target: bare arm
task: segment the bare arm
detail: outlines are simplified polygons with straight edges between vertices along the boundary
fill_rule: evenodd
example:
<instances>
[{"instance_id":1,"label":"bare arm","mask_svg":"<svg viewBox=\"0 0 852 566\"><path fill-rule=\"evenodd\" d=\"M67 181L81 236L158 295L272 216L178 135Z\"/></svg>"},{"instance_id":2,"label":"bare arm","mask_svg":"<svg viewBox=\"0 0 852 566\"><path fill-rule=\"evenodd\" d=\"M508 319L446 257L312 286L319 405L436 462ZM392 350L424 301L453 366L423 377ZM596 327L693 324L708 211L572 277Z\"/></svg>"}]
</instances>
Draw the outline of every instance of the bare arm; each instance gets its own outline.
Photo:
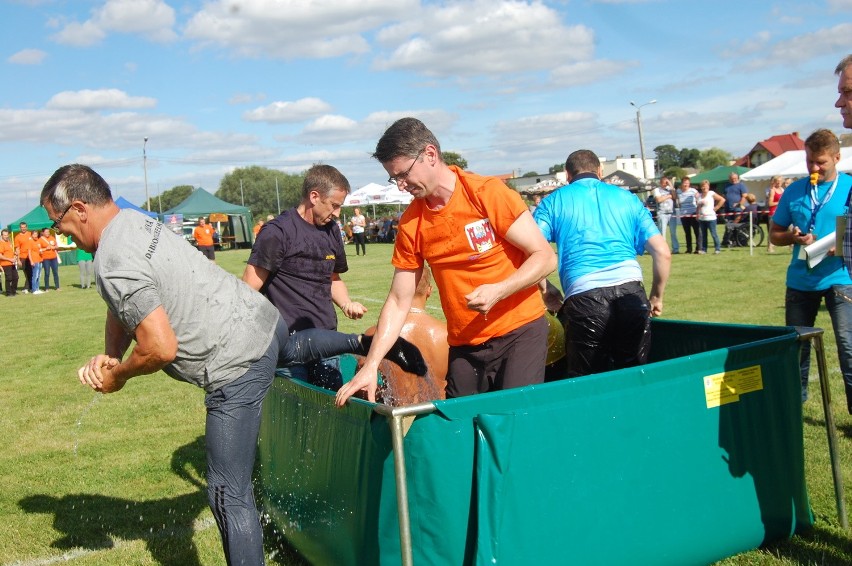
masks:
<instances>
[{"instance_id":1,"label":"bare arm","mask_svg":"<svg viewBox=\"0 0 852 566\"><path fill-rule=\"evenodd\" d=\"M797 244L804 245L809 245L815 241L814 235L809 233L805 234L797 227L791 230L781 226L772 221L770 225L770 229L769 233L770 241L773 245L784 246Z\"/></svg>"},{"instance_id":2,"label":"bare arm","mask_svg":"<svg viewBox=\"0 0 852 566\"><path fill-rule=\"evenodd\" d=\"M368 309L360 303L351 300L348 293L348 289L338 273L333 273L331 279L331 296L332 300L341 310L347 318L355 320L362 318Z\"/></svg>"},{"instance_id":3,"label":"bare arm","mask_svg":"<svg viewBox=\"0 0 852 566\"><path fill-rule=\"evenodd\" d=\"M399 336L408 314L418 281L423 270L414 271L395 269L390 291L380 313L376 332L369 351L363 365L350 382L344 385L336 394L336 406L342 406L355 393L362 390L366 391L368 400L374 402L377 385L377 375L379 363L394 344Z\"/></svg>"},{"instance_id":4,"label":"bare arm","mask_svg":"<svg viewBox=\"0 0 852 566\"><path fill-rule=\"evenodd\" d=\"M177 354L177 339L171 326L164 308L160 305L135 328L135 337L136 343L127 359L123 361L117 357L106 354L97 355L78 371L78 377L83 384L103 393L119 391L129 379L139 375L150 374L160 370L174 360ZM115 338L106 347L113 347L120 342L121 338Z\"/></svg>"},{"instance_id":5,"label":"bare arm","mask_svg":"<svg viewBox=\"0 0 852 566\"><path fill-rule=\"evenodd\" d=\"M669 277L671 260L671 253L665 240L660 234L656 234L648 239L645 245L645 249L652 256L653 273L653 277L649 301L651 305L651 316L660 316L663 312L663 298L666 284Z\"/></svg>"},{"instance_id":6,"label":"bare arm","mask_svg":"<svg viewBox=\"0 0 852 566\"><path fill-rule=\"evenodd\" d=\"M268 277L270 272L264 268L248 264L247 265L242 276L242 280L252 288L259 291Z\"/></svg>"},{"instance_id":7,"label":"bare arm","mask_svg":"<svg viewBox=\"0 0 852 566\"><path fill-rule=\"evenodd\" d=\"M524 211L509 228L505 237L508 242L524 252L526 259L512 275L502 281L481 285L465 296L468 308L486 315L497 302L521 290L537 284L556 269L556 257L550 245L543 236L529 211Z\"/></svg>"},{"instance_id":8,"label":"bare arm","mask_svg":"<svg viewBox=\"0 0 852 566\"><path fill-rule=\"evenodd\" d=\"M717 211L724 205L726 201L725 201L724 197L723 197L717 193L713 192L712 194L715 202L714 210Z\"/></svg>"}]
</instances>

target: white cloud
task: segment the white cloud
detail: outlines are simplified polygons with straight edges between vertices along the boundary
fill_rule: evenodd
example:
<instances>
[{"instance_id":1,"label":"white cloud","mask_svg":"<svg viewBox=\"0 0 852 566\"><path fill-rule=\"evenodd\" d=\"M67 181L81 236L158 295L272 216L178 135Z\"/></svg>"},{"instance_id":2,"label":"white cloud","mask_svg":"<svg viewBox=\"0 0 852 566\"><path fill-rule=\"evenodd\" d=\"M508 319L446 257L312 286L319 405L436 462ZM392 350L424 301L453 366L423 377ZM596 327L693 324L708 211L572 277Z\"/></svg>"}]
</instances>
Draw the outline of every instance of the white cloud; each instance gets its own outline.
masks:
<instances>
[{"instance_id":1,"label":"white cloud","mask_svg":"<svg viewBox=\"0 0 852 566\"><path fill-rule=\"evenodd\" d=\"M394 112L382 111L369 114L363 120L359 121L343 116L335 115L327 115L318 118L306 126L297 137L299 142L307 144L337 144L349 142L357 142L365 144L364 152L372 153L372 148L387 128L394 122L403 117L410 116L418 118L424 122L440 140L441 132L448 130L455 121L455 116L442 110L403 111Z\"/></svg>"},{"instance_id":2,"label":"white cloud","mask_svg":"<svg viewBox=\"0 0 852 566\"><path fill-rule=\"evenodd\" d=\"M551 80L555 86L568 87L594 83L610 78L622 72L632 66L637 66L639 62L602 60L584 61L558 67L551 72Z\"/></svg>"},{"instance_id":3,"label":"white cloud","mask_svg":"<svg viewBox=\"0 0 852 566\"><path fill-rule=\"evenodd\" d=\"M429 76L450 77L459 75L472 76L550 69L566 62L587 60L593 55L594 33L584 25L565 26L557 12L540 2L474 0L442 5L426 5L420 14L407 20L405 24L390 26L379 33L378 38L391 52L376 59L375 67L382 70L412 70Z\"/></svg>"},{"instance_id":4,"label":"white cloud","mask_svg":"<svg viewBox=\"0 0 852 566\"><path fill-rule=\"evenodd\" d=\"M46 104L47 109L96 111L106 109L118 109L148 108L156 106L156 99L148 97L133 97L117 89L88 90L64 91L56 94Z\"/></svg>"},{"instance_id":5,"label":"white cloud","mask_svg":"<svg viewBox=\"0 0 852 566\"><path fill-rule=\"evenodd\" d=\"M777 42L773 45L768 45L750 61L746 60L744 66L745 70L752 70L775 66L793 67L815 58L823 56L828 53L849 53L849 38L852 34L852 23L842 23L830 28L816 30Z\"/></svg>"},{"instance_id":6,"label":"white cloud","mask_svg":"<svg viewBox=\"0 0 852 566\"><path fill-rule=\"evenodd\" d=\"M167 42L175 40L177 36L173 29L175 22L175 10L161 0L108 0L100 7L92 10L92 17L84 22L52 22L52 26L57 24L62 27L52 38L59 43L83 47L98 44L111 32L139 35L156 42Z\"/></svg>"},{"instance_id":7,"label":"white cloud","mask_svg":"<svg viewBox=\"0 0 852 566\"><path fill-rule=\"evenodd\" d=\"M828 0L828 5L831 11L835 12L844 11L852 11L852 0Z\"/></svg>"},{"instance_id":8,"label":"white cloud","mask_svg":"<svg viewBox=\"0 0 852 566\"><path fill-rule=\"evenodd\" d=\"M42 63L47 56L47 52L37 49L23 49L7 58L7 62L14 64L29 65L37 65Z\"/></svg>"},{"instance_id":9,"label":"white cloud","mask_svg":"<svg viewBox=\"0 0 852 566\"><path fill-rule=\"evenodd\" d=\"M254 57L267 57L289 60L300 58L318 59L366 53L370 48L364 34L394 19L402 16L417 6L416 0L337 0L333 2L306 2L302 0L247 0L237 3L230 0L217 0L206 4L189 20L184 31L186 37L198 41L202 47L217 46L233 50L241 56Z\"/></svg>"},{"instance_id":10,"label":"white cloud","mask_svg":"<svg viewBox=\"0 0 852 566\"><path fill-rule=\"evenodd\" d=\"M312 96L291 102L287 101L277 101L265 106L254 109L243 114L243 118L250 122L283 123L295 123L319 116L330 111L332 106L320 99Z\"/></svg>"}]
</instances>

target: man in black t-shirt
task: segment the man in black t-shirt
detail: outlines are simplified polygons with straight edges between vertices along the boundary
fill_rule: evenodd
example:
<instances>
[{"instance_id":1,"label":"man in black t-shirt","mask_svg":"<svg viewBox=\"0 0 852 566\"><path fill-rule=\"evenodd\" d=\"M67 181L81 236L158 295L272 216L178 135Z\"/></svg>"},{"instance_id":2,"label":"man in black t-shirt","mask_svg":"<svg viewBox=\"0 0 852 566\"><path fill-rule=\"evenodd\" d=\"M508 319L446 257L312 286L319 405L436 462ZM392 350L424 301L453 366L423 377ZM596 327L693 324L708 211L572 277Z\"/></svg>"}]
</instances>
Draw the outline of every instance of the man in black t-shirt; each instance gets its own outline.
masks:
<instances>
[{"instance_id":1,"label":"man in black t-shirt","mask_svg":"<svg viewBox=\"0 0 852 566\"><path fill-rule=\"evenodd\" d=\"M296 207L286 211L265 225L258 234L242 278L247 284L263 293L278 309L291 331L298 331L310 328L337 330L336 304L349 319L359 319L368 311L360 302L350 300L347 288L340 275L348 270L345 252L336 220L350 187L348 180L334 167L327 165L316 165L308 169L302 189L302 200ZM309 364L284 368L284 372L291 376L313 384L335 390L343 385L337 358L329 358Z\"/></svg>"}]
</instances>

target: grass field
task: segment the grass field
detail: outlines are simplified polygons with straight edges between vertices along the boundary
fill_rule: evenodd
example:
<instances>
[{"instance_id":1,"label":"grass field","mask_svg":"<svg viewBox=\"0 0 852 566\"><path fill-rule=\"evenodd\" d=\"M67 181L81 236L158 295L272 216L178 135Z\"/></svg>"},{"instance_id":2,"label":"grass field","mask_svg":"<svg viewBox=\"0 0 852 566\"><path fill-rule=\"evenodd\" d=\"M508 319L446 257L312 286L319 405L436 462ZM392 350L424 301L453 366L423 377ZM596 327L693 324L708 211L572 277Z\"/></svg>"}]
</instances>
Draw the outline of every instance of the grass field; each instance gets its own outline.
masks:
<instances>
[{"instance_id":1,"label":"grass field","mask_svg":"<svg viewBox=\"0 0 852 566\"><path fill-rule=\"evenodd\" d=\"M77 383L76 368L92 355L102 351L104 306L94 290L79 289L76 265L59 268L64 290L37 296L0 297L0 397L3 401L0 425L4 439L0 464L0 565L34 566L68 561L79 565L156 564L183 566L224 564L218 533L207 506L203 483L203 392L160 374L135 378L119 393L102 397ZM675 255L665 303L665 318L773 325L784 324L784 275L789 256L782 247L774 256L757 249L752 257L746 249L725 250L720 256ZM816 522L814 530L761 550L745 553L718 563L726 565L836 565L852 563L852 538L839 529L818 385L811 383L811 400L805 405L804 428L808 487ZM344 275L352 297L370 308L367 318L356 323L342 319L341 330L359 331L374 323L388 289L391 274L389 245L370 245L367 256L349 258L350 272ZM836 353L827 313L822 309L816 325L827 329L826 346L845 485L852 491L852 418L846 414ZM218 253L219 264L232 273L242 273L247 250ZM436 297L431 302L432 312L440 316ZM647 276L650 272L648 257L641 259ZM846 503L852 509L852 497L847 492Z\"/></svg>"}]
</instances>

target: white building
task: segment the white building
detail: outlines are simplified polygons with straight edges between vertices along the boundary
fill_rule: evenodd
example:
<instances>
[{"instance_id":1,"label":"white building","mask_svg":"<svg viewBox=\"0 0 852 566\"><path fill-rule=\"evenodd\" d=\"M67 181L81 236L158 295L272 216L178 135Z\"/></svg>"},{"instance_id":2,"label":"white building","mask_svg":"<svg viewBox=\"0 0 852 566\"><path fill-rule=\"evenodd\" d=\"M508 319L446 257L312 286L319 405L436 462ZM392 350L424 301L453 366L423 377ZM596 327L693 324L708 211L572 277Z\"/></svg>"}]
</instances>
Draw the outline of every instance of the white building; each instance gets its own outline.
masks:
<instances>
[{"instance_id":1,"label":"white building","mask_svg":"<svg viewBox=\"0 0 852 566\"><path fill-rule=\"evenodd\" d=\"M632 155L629 157L618 156L613 161L603 157L600 158L604 177L618 171L622 171L630 174L640 179L646 179L645 170L649 179L653 179L656 175L655 162L655 158L646 158L644 171L642 165L642 158Z\"/></svg>"}]
</instances>

